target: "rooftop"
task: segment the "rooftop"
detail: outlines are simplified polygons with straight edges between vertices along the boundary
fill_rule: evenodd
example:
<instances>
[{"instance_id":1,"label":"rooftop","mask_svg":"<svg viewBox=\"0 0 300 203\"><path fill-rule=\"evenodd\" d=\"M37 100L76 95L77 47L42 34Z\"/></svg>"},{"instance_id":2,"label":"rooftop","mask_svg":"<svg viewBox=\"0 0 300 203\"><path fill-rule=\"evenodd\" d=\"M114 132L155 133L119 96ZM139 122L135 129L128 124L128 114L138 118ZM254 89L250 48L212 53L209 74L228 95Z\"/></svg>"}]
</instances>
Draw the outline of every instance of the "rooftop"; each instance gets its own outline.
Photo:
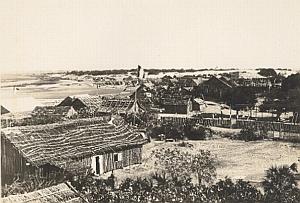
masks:
<instances>
[{"instance_id":1,"label":"rooftop","mask_svg":"<svg viewBox=\"0 0 300 203\"><path fill-rule=\"evenodd\" d=\"M3 198L1 198L1 202L4 203L44 203L48 202L57 203L80 203L87 202L82 198L81 198L75 189L67 183L62 183L60 184L36 191L23 194L15 195L11 195L7 197Z\"/></svg>"},{"instance_id":2,"label":"rooftop","mask_svg":"<svg viewBox=\"0 0 300 203\"><path fill-rule=\"evenodd\" d=\"M36 166L40 166L48 163L63 168L67 168L70 163L74 162L74 159L81 157L87 157L96 154L100 154L109 151L113 151L125 147L144 144L145 140L142 135L132 130L129 126L125 124L124 120L120 118L114 119L113 122L107 122L98 118L91 118L87 119L80 119L58 123L44 125L16 127L3 129L1 131L1 135L8 139L27 160L27 161Z\"/></svg>"}]
</instances>

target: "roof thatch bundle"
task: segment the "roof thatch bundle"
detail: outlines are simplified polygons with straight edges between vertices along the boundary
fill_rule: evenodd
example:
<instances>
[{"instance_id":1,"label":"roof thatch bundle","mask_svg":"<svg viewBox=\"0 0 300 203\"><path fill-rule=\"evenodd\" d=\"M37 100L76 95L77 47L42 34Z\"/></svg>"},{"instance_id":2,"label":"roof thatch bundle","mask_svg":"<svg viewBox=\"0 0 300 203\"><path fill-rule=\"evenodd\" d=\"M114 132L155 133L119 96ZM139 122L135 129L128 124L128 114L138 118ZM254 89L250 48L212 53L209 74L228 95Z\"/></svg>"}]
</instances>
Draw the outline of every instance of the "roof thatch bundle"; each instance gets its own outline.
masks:
<instances>
[{"instance_id":1,"label":"roof thatch bundle","mask_svg":"<svg viewBox=\"0 0 300 203\"><path fill-rule=\"evenodd\" d=\"M115 113L115 112L124 113L128 111L133 107L134 101L133 99L125 98L110 98L106 97L94 96L84 95L86 96L79 96L72 98L68 97L57 106L72 106L77 110L82 108L86 108L92 111L96 112Z\"/></svg>"},{"instance_id":2,"label":"roof thatch bundle","mask_svg":"<svg viewBox=\"0 0 300 203\"><path fill-rule=\"evenodd\" d=\"M97 111L100 112L115 112L124 113L130 110L132 107L134 103L134 100L130 99L122 99L118 98L116 99L103 99L101 102Z\"/></svg>"},{"instance_id":3,"label":"roof thatch bundle","mask_svg":"<svg viewBox=\"0 0 300 203\"><path fill-rule=\"evenodd\" d=\"M74 99L73 104L77 101L75 100L78 100L83 103L86 107L91 108L95 108L99 107L99 104L100 106L102 100L100 96L81 96L83 97L78 97Z\"/></svg>"},{"instance_id":4,"label":"roof thatch bundle","mask_svg":"<svg viewBox=\"0 0 300 203\"><path fill-rule=\"evenodd\" d=\"M66 168L68 164L79 158L89 157L95 154L99 154L110 151L114 151L126 147L145 144L145 139L138 133L129 128L122 119L114 119L113 122L107 122L98 118L90 118L88 119L80 119L58 123L44 125L26 126L2 129L1 132L1 136L3 136L11 142L24 157L34 166L40 166L48 163L62 168Z\"/></svg>"},{"instance_id":5,"label":"roof thatch bundle","mask_svg":"<svg viewBox=\"0 0 300 203\"><path fill-rule=\"evenodd\" d=\"M11 195L7 197L1 199L1 203L34 203L44 203L48 202L57 203L80 203L87 202L81 197L80 197L76 190L71 186L67 183L62 183L60 184L32 192L18 195Z\"/></svg>"},{"instance_id":6,"label":"roof thatch bundle","mask_svg":"<svg viewBox=\"0 0 300 203\"><path fill-rule=\"evenodd\" d=\"M38 106L36 107L35 107L31 114L33 117L38 116L38 117L49 116L60 116L58 117L66 116L71 108L73 107L69 106Z\"/></svg>"}]
</instances>

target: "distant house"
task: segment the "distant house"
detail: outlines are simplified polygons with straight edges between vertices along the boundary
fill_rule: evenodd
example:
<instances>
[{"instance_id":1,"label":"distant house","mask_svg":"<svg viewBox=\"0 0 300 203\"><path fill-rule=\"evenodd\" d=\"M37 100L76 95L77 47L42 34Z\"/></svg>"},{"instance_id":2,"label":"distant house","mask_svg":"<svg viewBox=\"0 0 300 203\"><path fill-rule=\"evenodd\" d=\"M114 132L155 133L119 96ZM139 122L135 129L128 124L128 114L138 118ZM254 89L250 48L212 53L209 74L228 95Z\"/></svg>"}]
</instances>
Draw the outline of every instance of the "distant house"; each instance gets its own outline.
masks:
<instances>
[{"instance_id":1,"label":"distant house","mask_svg":"<svg viewBox=\"0 0 300 203\"><path fill-rule=\"evenodd\" d=\"M10 111L6 109L6 108L1 105L1 111L0 113L1 115L5 114L10 113Z\"/></svg>"},{"instance_id":2,"label":"distant house","mask_svg":"<svg viewBox=\"0 0 300 203\"><path fill-rule=\"evenodd\" d=\"M1 129L1 185L10 184L16 176L21 178L29 174L30 175L52 179L62 175L67 172L71 173L89 168L93 170L96 176L112 170L122 168L134 164L142 163L142 146L147 142L142 134L136 132L127 125L123 119L117 118L107 122L99 118L90 118L88 119L80 119L57 123L44 125L16 127Z\"/></svg>"},{"instance_id":3,"label":"distant house","mask_svg":"<svg viewBox=\"0 0 300 203\"><path fill-rule=\"evenodd\" d=\"M78 192L68 183L62 183L57 185L42 189L24 194L12 195L0 199L2 203L42 203L48 202L75 203L86 203L87 201L80 196Z\"/></svg>"},{"instance_id":4,"label":"distant house","mask_svg":"<svg viewBox=\"0 0 300 203\"><path fill-rule=\"evenodd\" d=\"M179 84L180 84L185 87L194 87L199 86L202 82L203 84L203 79L199 77L193 77L195 78L189 77L183 77L179 79Z\"/></svg>"},{"instance_id":5,"label":"distant house","mask_svg":"<svg viewBox=\"0 0 300 203\"><path fill-rule=\"evenodd\" d=\"M37 118L43 118L47 117L58 118L70 118L75 116L78 114L72 106L38 106L31 112L32 117Z\"/></svg>"},{"instance_id":6,"label":"distant house","mask_svg":"<svg viewBox=\"0 0 300 203\"><path fill-rule=\"evenodd\" d=\"M111 97L89 96L78 96L73 98L69 97L65 98L58 106L72 106L74 110L80 112L81 109L85 109L96 114L102 114L100 115L109 114L123 114L131 112L134 109L139 111L143 111L144 109L138 101L136 104L134 99L118 97Z\"/></svg>"},{"instance_id":7,"label":"distant house","mask_svg":"<svg viewBox=\"0 0 300 203\"><path fill-rule=\"evenodd\" d=\"M235 81L240 85L238 86L247 87L264 88L268 88L272 86L272 84L270 78L262 77L258 77L260 78L240 78Z\"/></svg>"},{"instance_id":8,"label":"distant house","mask_svg":"<svg viewBox=\"0 0 300 203\"><path fill-rule=\"evenodd\" d=\"M220 78L218 78L214 76L213 75L210 79L202 83L197 90L198 91L197 94L199 95L203 95L209 97L209 98L218 99L222 98L226 92L232 89L235 85L236 84L232 83L224 77Z\"/></svg>"},{"instance_id":9,"label":"distant house","mask_svg":"<svg viewBox=\"0 0 300 203\"><path fill-rule=\"evenodd\" d=\"M128 113L136 112L140 112L145 111L144 107L138 102L140 101L136 101L132 99L118 98L110 98L112 99L107 98L103 98L101 103L99 109L97 109L98 112L109 113L125 114Z\"/></svg>"},{"instance_id":10,"label":"distant house","mask_svg":"<svg viewBox=\"0 0 300 203\"><path fill-rule=\"evenodd\" d=\"M231 80L235 80L239 79L240 75L240 72L238 71L234 71L236 72L231 72L223 73L222 75L227 77L231 79Z\"/></svg>"},{"instance_id":11,"label":"distant house","mask_svg":"<svg viewBox=\"0 0 300 203\"><path fill-rule=\"evenodd\" d=\"M81 95L80 95L71 97L69 96L67 97L59 104L56 106L71 106L77 111L83 108L96 109L98 108L102 100L100 96Z\"/></svg>"},{"instance_id":12,"label":"distant house","mask_svg":"<svg viewBox=\"0 0 300 203\"><path fill-rule=\"evenodd\" d=\"M175 98L168 98L170 99L165 98L162 102L163 102L162 106L164 109L164 113L171 114L187 114L188 103L188 99L180 100L179 100Z\"/></svg>"},{"instance_id":13,"label":"distant house","mask_svg":"<svg viewBox=\"0 0 300 203\"><path fill-rule=\"evenodd\" d=\"M236 114L236 111L231 109L228 105L218 103L211 101L205 101L199 98L197 98L193 100L188 101L190 102L189 105L190 105L188 114L192 116L199 115L206 118L226 117L229 117Z\"/></svg>"},{"instance_id":14,"label":"distant house","mask_svg":"<svg viewBox=\"0 0 300 203\"><path fill-rule=\"evenodd\" d=\"M204 100L199 98L193 98L195 99L191 99L188 101L187 114L192 115L194 115L199 114L203 112L204 108L206 108L206 104Z\"/></svg>"}]
</instances>

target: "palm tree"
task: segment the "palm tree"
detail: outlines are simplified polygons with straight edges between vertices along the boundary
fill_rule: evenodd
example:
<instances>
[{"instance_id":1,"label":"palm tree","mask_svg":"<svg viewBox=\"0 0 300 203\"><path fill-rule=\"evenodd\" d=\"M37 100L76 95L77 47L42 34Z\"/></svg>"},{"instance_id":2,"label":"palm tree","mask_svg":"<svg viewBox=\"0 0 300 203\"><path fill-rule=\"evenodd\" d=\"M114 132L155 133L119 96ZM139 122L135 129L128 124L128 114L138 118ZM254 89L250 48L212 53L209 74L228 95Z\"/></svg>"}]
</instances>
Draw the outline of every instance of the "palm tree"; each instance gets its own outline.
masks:
<instances>
[{"instance_id":1,"label":"palm tree","mask_svg":"<svg viewBox=\"0 0 300 203\"><path fill-rule=\"evenodd\" d=\"M296 202L300 202L300 191L297 187L297 183L295 177L295 168L293 164L291 167L287 166L274 166L270 168L266 171L266 175L264 180L262 184L264 189L266 201L269 202L288 203Z\"/></svg>"}]
</instances>

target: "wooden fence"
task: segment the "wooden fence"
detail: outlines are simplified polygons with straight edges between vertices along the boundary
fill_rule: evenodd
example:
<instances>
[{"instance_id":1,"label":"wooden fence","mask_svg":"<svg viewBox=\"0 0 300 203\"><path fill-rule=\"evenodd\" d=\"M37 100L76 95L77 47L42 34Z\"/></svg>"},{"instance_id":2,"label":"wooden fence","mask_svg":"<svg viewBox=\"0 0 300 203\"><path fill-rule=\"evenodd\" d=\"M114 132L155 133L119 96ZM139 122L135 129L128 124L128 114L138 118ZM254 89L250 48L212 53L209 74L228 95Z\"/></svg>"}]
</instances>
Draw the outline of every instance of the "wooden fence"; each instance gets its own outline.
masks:
<instances>
[{"instance_id":1,"label":"wooden fence","mask_svg":"<svg viewBox=\"0 0 300 203\"><path fill-rule=\"evenodd\" d=\"M178 124L184 124L190 122L191 122L203 125L209 127L218 127L231 128L240 129L250 127L254 128L258 130L275 131L280 132L293 133L299 136L300 136L300 126L299 124L295 124L278 122L260 121L248 120L239 120L221 119L205 118L183 117L170 117L172 116L164 117L163 116L159 119L163 122L170 122Z\"/></svg>"},{"instance_id":2,"label":"wooden fence","mask_svg":"<svg viewBox=\"0 0 300 203\"><path fill-rule=\"evenodd\" d=\"M235 125L232 126L235 128L243 128L250 127L254 128L258 130L264 129L268 131L288 132L295 133L300 133L300 125L298 124L294 124L278 122L259 121L247 120L237 120Z\"/></svg>"}]
</instances>

